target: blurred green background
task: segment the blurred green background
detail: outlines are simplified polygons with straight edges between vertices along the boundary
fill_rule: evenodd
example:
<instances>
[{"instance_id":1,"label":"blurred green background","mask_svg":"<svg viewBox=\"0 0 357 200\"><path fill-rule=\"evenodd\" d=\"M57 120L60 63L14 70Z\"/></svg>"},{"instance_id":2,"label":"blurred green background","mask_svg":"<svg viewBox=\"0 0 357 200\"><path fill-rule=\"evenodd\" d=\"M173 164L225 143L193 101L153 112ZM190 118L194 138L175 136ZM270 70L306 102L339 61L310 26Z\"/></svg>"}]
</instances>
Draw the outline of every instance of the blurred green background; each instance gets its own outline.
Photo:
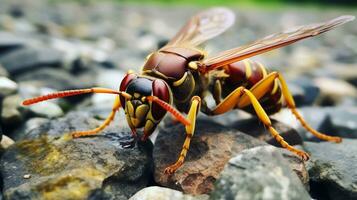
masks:
<instances>
[{"instance_id":1,"label":"blurred green background","mask_svg":"<svg viewBox=\"0 0 357 200\"><path fill-rule=\"evenodd\" d=\"M336 6L340 7L351 8L350 6L353 6L355 10L357 5L357 0L193 0L142 0L144 1L136 0L115 0L119 2L132 3L147 3L170 4L181 4L185 5L194 4L202 6L226 5L239 6L258 7L267 6L271 8L287 7L292 6L297 6L314 7L318 8L319 7L336 7ZM78 0L85 2L90 0Z\"/></svg>"}]
</instances>

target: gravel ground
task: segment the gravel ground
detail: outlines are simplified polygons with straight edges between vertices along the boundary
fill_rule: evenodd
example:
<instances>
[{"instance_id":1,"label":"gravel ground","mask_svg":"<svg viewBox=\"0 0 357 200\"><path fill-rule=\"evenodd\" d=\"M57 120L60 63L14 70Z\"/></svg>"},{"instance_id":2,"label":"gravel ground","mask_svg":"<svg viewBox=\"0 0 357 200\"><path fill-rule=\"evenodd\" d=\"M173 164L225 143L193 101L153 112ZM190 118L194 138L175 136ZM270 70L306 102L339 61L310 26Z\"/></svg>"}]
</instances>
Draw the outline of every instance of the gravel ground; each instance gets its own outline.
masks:
<instances>
[{"instance_id":1,"label":"gravel ground","mask_svg":"<svg viewBox=\"0 0 357 200\"><path fill-rule=\"evenodd\" d=\"M193 139L186 163L172 177L162 173L165 166L174 161L184 140L182 127L166 119L151 139L156 142L134 143L122 111L111 125L98 136L72 140L67 137L68 132L93 128L100 124L110 111L113 99L110 95L85 95L49 101L26 108L20 104L24 99L60 90L85 88L97 86L117 89L126 71L131 69L139 72L147 55L166 43L178 30L190 16L205 8L186 6L142 5L131 5L106 2L101 3L51 2L35 0L17 1L2 0L0 8L0 106L2 135L0 168L2 176L2 196L7 199L130 199L231 199L357 199L357 148L357 27L355 21L320 36L252 58L263 63L268 69L280 71L286 78L300 111L308 123L317 130L345 138L341 144L322 142L306 132L286 108L273 116L273 124L289 143L296 144L311 154L311 161L304 162L289 152L280 148L264 127L252 116L242 111L234 111L218 117L199 116L196 134ZM234 26L218 37L207 42L204 47L210 55L294 26L325 21L340 15L357 15L357 10L307 10L300 8L285 10L272 10L232 7L237 16Z\"/></svg>"}]
</instances>

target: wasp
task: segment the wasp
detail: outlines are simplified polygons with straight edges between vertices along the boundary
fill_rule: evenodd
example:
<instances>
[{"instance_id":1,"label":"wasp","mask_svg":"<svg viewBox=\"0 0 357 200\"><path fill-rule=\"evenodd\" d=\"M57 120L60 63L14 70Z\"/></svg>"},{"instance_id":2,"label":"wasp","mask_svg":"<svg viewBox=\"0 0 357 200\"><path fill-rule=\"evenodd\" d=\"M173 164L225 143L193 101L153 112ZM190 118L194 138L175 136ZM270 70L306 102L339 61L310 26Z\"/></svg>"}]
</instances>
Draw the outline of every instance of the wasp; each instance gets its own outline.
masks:
<instances>
[{"instance_id":1,"label":"wasp","mask_svg":"<svg viewBox=\"0 0 357 200\"><path fill-rule=\"evenodd\" d=\"M115 101L110 114L100 126L92 130L71 132L71 135L75 138L97 134L112 122L116 113L121 107L125 111L126 119L134 137L137 138L137 129L143 129L141 140L145 141L153 132L165 115L169 113L179 122L185 126L185 140L180 153L176 162L166 168L165 173L172 174L183 164L189 148L191 139L194 135L196 118L199 111L209 115L219 115L235 109L241 109L256 115L277 141L285 148L296 154L306 161L310 158L307 153L290 145L283 139L272 125L269 115L276 113L284 106L288 107L305 129L320 139L338 143L341 142L341 138L327 135L314 130L303 118L297 110L292 96L282 74L275 71L269 72L262 63L247 59L256 55L291 44L300 40L318 35L354 19L354 16L341 16L326 22L302 26L271 35L255 41L247 45L224 51L213 56L207 56L207 53L199 48L202 43L222 33L232 26L235 20L235 14L227 8L212 8L194 15L169 42L163 47L149 55L140 73L129 71L122 80L118 91L104 88L94 88L62 91L22 101L24 106L47 100L88 93L107 93L116 95ZM205 97L210 93L213 97L216 105L212 108L208 106Z\"/></svg>"}]
</instances>

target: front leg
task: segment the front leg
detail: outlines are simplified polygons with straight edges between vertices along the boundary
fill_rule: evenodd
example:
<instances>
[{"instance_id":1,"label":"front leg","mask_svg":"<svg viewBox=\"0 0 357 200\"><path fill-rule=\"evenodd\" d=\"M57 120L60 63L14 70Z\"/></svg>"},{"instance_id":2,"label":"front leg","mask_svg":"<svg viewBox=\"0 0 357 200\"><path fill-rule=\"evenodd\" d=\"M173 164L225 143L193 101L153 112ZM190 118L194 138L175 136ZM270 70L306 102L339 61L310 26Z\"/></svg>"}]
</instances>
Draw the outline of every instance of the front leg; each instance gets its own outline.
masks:
<instances>
[{"instance_id":1,"label":"front leg","mask_svg":"<svg viewBox=\"0 0 357 200\"><path fill-rule=\"evenodd\" d=\"M198 96L193 96L191 100L191 105L187 118L190 123L190 124L185 126L186 133L186 137L180 154L178 160L173 164L169 166L165 169L165 173L170 174L174 173L179 167L181 167L184 161L188 151L190 144L190 142L195 130L195 126L197 114L198 113L201 102L201 98Z\"/></svg>"},{"instance_id":2,"label":"front leg","mask_svg":"<svg viewBox=\"0 0 357 200\"><path fill-rule=\"evenodd\" d=\"M105 120L100 126L96 128L91 130L81 131L76 131L69 133L71 134L73 138L77 138L81 137L94 135L98 133L108 126L114 119L116 113L119 109L121 105L120 102L119 96L117 96L113 105L112 110L108 117Z\"/></svg>"}]
</instances>

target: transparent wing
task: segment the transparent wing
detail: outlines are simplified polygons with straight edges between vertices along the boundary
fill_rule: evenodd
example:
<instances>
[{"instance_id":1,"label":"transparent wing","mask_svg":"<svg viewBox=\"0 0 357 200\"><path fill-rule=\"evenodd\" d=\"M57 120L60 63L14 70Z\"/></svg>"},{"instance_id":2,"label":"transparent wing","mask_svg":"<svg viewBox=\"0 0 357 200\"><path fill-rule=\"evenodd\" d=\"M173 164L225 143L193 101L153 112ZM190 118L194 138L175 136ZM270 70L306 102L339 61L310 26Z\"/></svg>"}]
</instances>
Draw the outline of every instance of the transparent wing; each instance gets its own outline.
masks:
<instances>
[{"instance_id":1,"label":"transparent wing","mask_svg":"<svg viewBox=\"0 0 357 200\"><path fill-rule=\"evenodd\" d=\"M227 9L223 8L214 8L201 12L191 18L181 30L170 40L166 46L179 46L184 45L197 46L206 41L222 33L227 29L233 24L235 20L235 16L233 12Z\"/></svg>"},{"instance_id":2,"label":"transparent wing","mask_svg":"<svg viewBox=\"0 0 357 200\"><path fill-rule=\"evenodd\" d=\"M354 20L355 16L341 16L331 20L324 23L313 24L297 27L283 32L270 35L261 39L255 41L247 45L236 48L230 50L224 51L215 56L206 58L201 64L206 67L205 71L209 71L225 65L245 59L268 51L285 46L308 37L312 37L321 34L347 22Z\"/></svg>"}]
</instances>

